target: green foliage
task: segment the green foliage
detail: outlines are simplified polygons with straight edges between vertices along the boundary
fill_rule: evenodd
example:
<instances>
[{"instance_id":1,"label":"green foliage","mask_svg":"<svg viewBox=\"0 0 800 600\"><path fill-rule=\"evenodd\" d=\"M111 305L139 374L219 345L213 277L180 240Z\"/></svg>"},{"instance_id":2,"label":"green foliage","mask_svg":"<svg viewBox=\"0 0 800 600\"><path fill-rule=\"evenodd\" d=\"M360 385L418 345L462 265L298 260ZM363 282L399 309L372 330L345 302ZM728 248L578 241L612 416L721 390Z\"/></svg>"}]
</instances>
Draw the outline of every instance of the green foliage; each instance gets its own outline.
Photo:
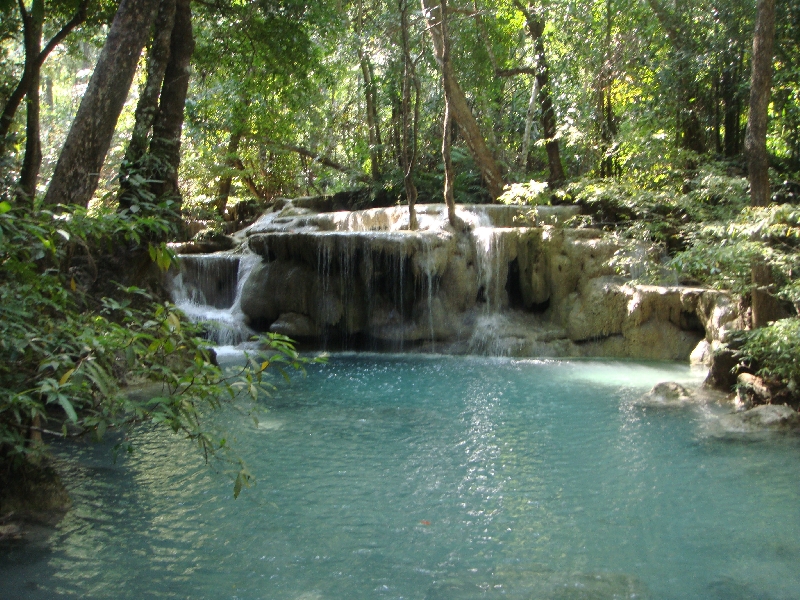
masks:
<instances>
[{"instance_id":1,"label":"green foliage","mask_svg":"<svg viewBox=\"0 0 800 600\"><path fill-rule=\"evenodd\" d=\"M795 317L776 321L765 327L742 333L744 340L740 353L744 360L757 367L759 375L775 378L791 386L796 390L800 380L800 363L797 359L800 355L800 318Z\"/></svg>"},{"instance_id":2,"label":"green foliage","mask_svg":"<svg viewBox=\"0 0 800 600\"><path fill-rule=\"evenodd\" d=\"M286 369L302 369L305 359L299 357L288 338L270 335L261 340L264 352L253 352L246 365L228 373L213 364L207 344L200 337L200 326L189 322L174 305L154 303L144 291L133 287L122 289L113 297L96 298L82 291L81 274L70 262L77 246L90 253L110 242L139 242L154 230L162 232L170 226L153 215L141 218L111 212L93 216L77 208L73 214L42 212L32 216L6 202L0 202L0 412L0 466L5 469L21 467L26 461L36 461L46 455L46 446L36 440L42 432L65 437L90 436L100 440L111 429L126 429L145 419L194 440L207 458L212 455L240 464L234 472L235 496L251 478L220 433L211 428L202 416L226 402L250 400L249 412L259 394L269 392L268 368L273 365L286 377ZM164 245L150 247L151 256L165 270L172 258ZM146 392L132 393L128 385L148 386Z\"/></svg>"},{"instance_id":3,"label":"green foliage","mask_svg":"<svg viewBox=\"0 0 800 600\"><path fill-rule=\"evenodd\" d=\"M541 205L547 205L551 204L551 195L547 193L548 187L548 183L531 180L529 182L517 183L512 184L505 187L503 193L498 199L499 202L506 204Z\"/></svg>"},{"instance_id":4,"label":"green foliage","mask_svg":"<svg viewBox=\"0 0 800 600\"><path fill-rule=\"evenodd\" d=\"M778 286L777 293L790 300L797 298L797 274L800 267L800 258L797 249L800 244L800 208L792 205L775 205L768 207L745 207L728 222L698 223L687 226L685 235L688 248L673 257L669 264L682 275L704 283L745 295L750 290L751 266L753 259L761 258L770 266Z\"/></svg>"}]
</instances>

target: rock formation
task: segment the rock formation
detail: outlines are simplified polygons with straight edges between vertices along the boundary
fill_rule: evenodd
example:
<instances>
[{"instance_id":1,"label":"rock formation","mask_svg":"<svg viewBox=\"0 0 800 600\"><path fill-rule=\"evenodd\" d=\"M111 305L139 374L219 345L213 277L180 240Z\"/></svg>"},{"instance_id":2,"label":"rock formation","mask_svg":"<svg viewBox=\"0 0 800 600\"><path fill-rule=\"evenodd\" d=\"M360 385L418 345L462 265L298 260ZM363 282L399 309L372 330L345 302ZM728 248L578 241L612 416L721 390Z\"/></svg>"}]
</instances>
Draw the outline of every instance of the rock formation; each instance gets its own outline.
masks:
<instances>
[{"instance_id":1,"label":"rock formation","mask_svg":"<svg viewBox=\"0 0 800 600\"><path fill-rule=\"evenodd\" d=\"M408 211L404 206L358 211L317 212L313 203L284 201L248 228L234 235L243 250L188 259L182 277L184 289L206 288L207 304L234 301L221 290L223 280L238 279L237 309L246 323L255 330L279 332L312 344L333 347L406 349L417 348L456 353L471 352L520 356L597 356L687 360L692 355L704 362L730 329L741 328L737 306L726 294L708 289L633 285L615 270L612 259L625 251L620 242L595 229L570 229L563 224L580 212L577 206L530 208L498 205L458 207L458 215L469 227L463 234L448 228L444 205L418 205L419 230L408 231ZM206 259L229 265L234 278L216 274L212 283L188 272ZM253 267L244 282L237 265L240 256L252 256ZM646 247L636 254L647 261Z\"/></svg>"}]
</instances>

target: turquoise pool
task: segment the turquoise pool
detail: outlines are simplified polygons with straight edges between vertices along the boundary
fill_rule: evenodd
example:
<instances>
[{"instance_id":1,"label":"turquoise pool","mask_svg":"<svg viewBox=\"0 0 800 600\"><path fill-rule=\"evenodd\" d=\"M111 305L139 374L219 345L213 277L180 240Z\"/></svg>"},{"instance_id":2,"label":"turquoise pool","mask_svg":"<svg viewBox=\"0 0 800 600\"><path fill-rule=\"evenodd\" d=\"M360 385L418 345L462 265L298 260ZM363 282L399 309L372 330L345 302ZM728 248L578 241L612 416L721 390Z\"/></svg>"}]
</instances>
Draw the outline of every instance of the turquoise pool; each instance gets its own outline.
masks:
<instances>
[{"instance_id":1,"label":"turquoise pool","mask_svg":"<svg viewBox=\"0 0 800 600\"><path fill-rule=\"evenodd\" d=\"M137 452L113 462L108 446L83 446L59 450L75 505L47 542L0 549L0 598L173 598L311 600L335 599L614 598L691 599L800 598L800 443L799 437L783 435L723 436L713 426L720 405L670 410L639 406L635 400L658 381L696 381L698 376L681 365L586 361L557 361L354 354L336 356L262 402L266 409L258 424L233 410L219 415L259 482L234 501L228 477L204 465L193 445L143 429Z\"/></svg>"}]
</instances>

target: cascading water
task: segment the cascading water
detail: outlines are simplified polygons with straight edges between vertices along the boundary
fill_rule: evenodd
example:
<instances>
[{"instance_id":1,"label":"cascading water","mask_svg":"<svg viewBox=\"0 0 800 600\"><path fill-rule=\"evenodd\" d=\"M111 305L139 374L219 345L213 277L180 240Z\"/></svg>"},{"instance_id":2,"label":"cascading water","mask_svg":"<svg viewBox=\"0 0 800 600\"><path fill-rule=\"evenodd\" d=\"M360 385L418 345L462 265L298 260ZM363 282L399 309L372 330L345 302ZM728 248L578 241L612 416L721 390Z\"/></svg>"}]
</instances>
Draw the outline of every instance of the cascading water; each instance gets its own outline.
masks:
<instances>
[{"instance_id":1,"label":"cascading water","mask_svg":"<svg viewBox=\"0 0 800 600\"><path fill-rule=\"evenodd\" d=\"M260 261L260 256L250 253L236 255L228 253L214 253L216 254L178 255L179 273L173 278L171 286L173 301L193 322L202 323L207 337L215 346L235 346L247 340L256 333L245 324L240 304L243 285L254 265Z\"/></svg>"}]
</instances>

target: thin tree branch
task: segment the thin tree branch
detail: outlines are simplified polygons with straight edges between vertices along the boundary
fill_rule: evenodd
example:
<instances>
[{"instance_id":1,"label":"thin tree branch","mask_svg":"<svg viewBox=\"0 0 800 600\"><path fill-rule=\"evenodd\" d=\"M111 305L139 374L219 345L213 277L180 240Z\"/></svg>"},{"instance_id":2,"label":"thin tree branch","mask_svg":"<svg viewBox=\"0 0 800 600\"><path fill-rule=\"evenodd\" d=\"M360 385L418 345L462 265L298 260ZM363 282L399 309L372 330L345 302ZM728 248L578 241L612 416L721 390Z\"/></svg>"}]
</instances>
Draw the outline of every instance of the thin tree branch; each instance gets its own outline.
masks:
<instances>
[{"instance_id":1,"label":"thin tree branch","mask_svg":"<svg viewBox=\"0 0 800 600\"><path fill-rule=\"evenodd\" d=\"M343 165L323 155L317 153L305 148L288 144L279 143L269 139L265 139L266 143L282 150L296 153L322 165L348 174L355 175L357 180L366 183L371 182L371 178L363 173L358 173L356 170Z\"/></svg>"},{"instance_id":2,"label":"thin tree branch","mask_svg":"<svg viewBox=\"0 0 800 600\"><path fill-rule=\"evenodd\" d=\"M39 55L36 62L37 66L41 66L52 51L56 47L79 25L86 19L88 7L91 0L83 0L70 21L66 23L52 39L48 43Z\"/></svg>"}]
</instances>

